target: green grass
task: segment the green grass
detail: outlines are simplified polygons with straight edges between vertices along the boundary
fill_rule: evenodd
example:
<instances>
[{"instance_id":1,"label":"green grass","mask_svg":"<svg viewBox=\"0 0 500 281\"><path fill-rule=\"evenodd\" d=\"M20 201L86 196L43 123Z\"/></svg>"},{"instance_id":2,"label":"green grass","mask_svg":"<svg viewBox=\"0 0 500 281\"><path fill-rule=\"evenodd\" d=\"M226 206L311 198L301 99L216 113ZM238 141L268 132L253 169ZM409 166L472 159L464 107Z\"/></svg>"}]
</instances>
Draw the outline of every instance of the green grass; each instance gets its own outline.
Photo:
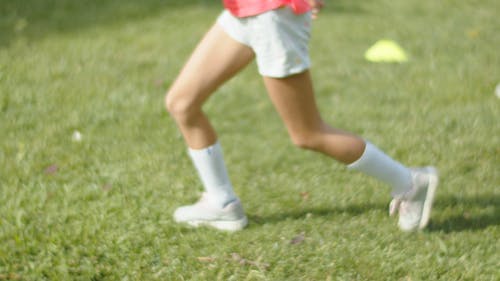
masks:
<instances>
[{"instance_id":1,"label":"green grass","mask_svg":"<svg viewBox=\"0 0 500 281\"><path fill-rule=\"evenodd\" d=\"M190 163L181 136L163 108L163 95L199 38L213 22L222 8L218 1L143 0L103 1L28 0L0 2L0 280L499 280L500 257L500 149L500 100L494 96L495 85L500 82L500 39L497 1L387 1L332 1L314 24L311 47L318 102L325 119L331 124L361 134L398 159L412 166L434 163L441 171L441 182L430 226L424 233L404 234L398 231L395 219L387 216L389 189L376 181L351 171L323 156L295 149L266 95L254 64L218 91L205 107L219 133L231 177L251 221L246 231L230 234L207 229L191 229L175 224L170 216L178 205L195 201L201 189ZM374 64L364 61L363 52L378 39L394 39L411 55L406 64ZM71 141L74 130L82 133L82 142Z\"/></svg>"}]
</instances>

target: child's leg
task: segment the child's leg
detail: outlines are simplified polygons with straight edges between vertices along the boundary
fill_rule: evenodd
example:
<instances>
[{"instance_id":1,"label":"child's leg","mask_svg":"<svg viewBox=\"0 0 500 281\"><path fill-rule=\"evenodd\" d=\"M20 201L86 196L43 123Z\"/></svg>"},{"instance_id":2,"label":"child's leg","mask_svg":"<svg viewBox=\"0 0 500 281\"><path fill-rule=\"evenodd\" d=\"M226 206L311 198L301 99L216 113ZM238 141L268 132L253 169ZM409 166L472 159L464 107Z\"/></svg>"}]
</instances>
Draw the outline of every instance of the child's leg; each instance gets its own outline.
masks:
<instances>
[{"instance_id":1,"label":"child's leg","mask_svg":"<svg viewBox=\"0 0 500 281\"><path fill-rule=\"evenodd\" d=\"M362 155L365 148L365 144L364 140L357 136L331 127L324 123L318 110L314 96L312 83L310 77L309 71L283 78L276 78L264 77L264 81L270 97L273 103L285 124L291 138L295 145L303 148L315 150L326 154L345 164L349 164L357 160Z\"/></svg>"},{"instance_id":2,"label":"child's leg","mask_svg":"<svg viewBox=\"0 0 500 281\"><path fill-rule=\"evenodd\" d=\"M216 133L202 109L202 105L215 90L224 82L230 78L249 63L254 57L253 51L248 47L233 40L225 33L219 25L215 23L196 48L170 89L166 97L166 106L180 129L189 148L189 153L198 172L210 202L215 206L222 207L236 198L233 192L231 183L227 174L220 146L217 142Z\"/></svg>"},{"instance_id":3,"label":"child's leg","mask_svg":"<svg viewBox=\"0 0 500 281\"><path fill-rule=\"evenodd\" d=\"M223 83L232 77L254 59L254 53L250 48L231 39L222 29L217 23L208 32L196 48L168 92L166 99L166 106L168 110L174 118L182 133L188 146L194 149L201 149L213 145L216 141L216 133L205 115L202 111L202 105L215 90Z\"/></svg>"},{"instance_id":4,"label":"child's leg","mask_svg":"<svg viewBox=\"0 0 500 281\"><path fill-rule=\"evenodd\" d=\"M367 144L362 138L347 132L329 126L321 119L315 100L309 70L302 73L284 78L276 78L264 77L264 81L270 97L287 128L293 142L300 147L321 152L330 156L354 169L358 170L385 182L393 187L393 195L397 196L406 193L411 186L411 178L409 169L393 160L371 144Z\"/></svg>"}]
</instances>

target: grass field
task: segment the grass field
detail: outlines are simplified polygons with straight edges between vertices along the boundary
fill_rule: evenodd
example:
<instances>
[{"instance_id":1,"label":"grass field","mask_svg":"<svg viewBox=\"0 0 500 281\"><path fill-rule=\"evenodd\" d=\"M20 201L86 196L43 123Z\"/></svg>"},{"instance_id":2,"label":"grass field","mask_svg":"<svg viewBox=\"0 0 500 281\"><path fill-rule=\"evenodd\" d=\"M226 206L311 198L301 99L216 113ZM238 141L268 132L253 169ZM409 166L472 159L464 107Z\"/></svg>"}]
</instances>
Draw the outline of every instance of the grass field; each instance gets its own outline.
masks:
<instances>
[{"instance_id":1,"label":"grass field","mask_svg":"<svg viewBox=\"0 0 500 281\"><path fill-rule=\"evenodd\" d=\"M441 181L430 226L423 233L405 234L398 231L395 218L388 217L389 189L374 180L347 170L327 157L294 148L272 106L253 65L220 89L205 107L219 133L232 181L251 221L246 231L230 234L207 229L190 229L173 223L171 215L177 206L195 201L201 190L180 135L163 106L164 93L200 37L222 9L219 1L133 0L29 0L0 1L0 280L500 280L500 252L500 100L493 91L500 78L500 3L494 0L432 1L359 1L331 0L314 25L311 49L318 102L324 118L333 125L357 132L409 166L435 164L441 172ZM395 40L409 53L410 61L403 64L375 64L364 61L363 52L382 37ZM75 131L81 132L81 142L72 138Z\"/></svg>"}]
</instances>

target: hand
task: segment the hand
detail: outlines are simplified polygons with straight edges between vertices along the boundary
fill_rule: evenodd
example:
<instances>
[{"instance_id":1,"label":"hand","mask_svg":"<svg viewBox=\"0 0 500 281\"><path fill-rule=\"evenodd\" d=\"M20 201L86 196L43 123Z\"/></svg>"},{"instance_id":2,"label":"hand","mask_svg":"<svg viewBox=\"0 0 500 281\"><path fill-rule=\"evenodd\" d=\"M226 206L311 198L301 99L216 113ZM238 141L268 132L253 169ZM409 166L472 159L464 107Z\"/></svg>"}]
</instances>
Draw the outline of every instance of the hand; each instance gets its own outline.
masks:
<instances>
[{"instance_id":1,"label":"hand","mask_svg":"<svg viewBox=\"0 0 500 281\"><path fill-rule=\"evenodd\" d=\"M324 5L324 0L307 0L311 8L312 16L313 19L316 19L318 16L318 14L323 7Z\"/></svg>"}]
</instances>

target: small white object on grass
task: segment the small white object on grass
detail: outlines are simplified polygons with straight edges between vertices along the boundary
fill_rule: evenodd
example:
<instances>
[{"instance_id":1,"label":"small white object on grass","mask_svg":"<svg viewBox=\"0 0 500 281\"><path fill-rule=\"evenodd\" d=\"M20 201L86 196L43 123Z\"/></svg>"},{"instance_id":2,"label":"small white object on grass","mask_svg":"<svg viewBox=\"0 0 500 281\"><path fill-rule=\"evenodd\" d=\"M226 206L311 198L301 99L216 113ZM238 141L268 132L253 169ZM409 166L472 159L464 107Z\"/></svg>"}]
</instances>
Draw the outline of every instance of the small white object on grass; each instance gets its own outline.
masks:
<instances>
[{"instance_id":1,"label":"small white object on grass","mask_svg":"<svg viewBox=\"0 0 500 281\"><path fill-rule=\"evenodd\" d=\"M72 136L72 140L75 142L80 142L82 139L82 134L78 131L77 130L73 132Z\"/></svg>"},{"instance_id":2,"label":"small white object on grass","mask_svg":"<svg viewBox=\"0 0 500 281\"><path fill-rule=\"evenodd\" d=\"M496 86L495 90L495 94L497 98L500 98L500 84L499 82Z\"/></svg>"}]
</instances>

